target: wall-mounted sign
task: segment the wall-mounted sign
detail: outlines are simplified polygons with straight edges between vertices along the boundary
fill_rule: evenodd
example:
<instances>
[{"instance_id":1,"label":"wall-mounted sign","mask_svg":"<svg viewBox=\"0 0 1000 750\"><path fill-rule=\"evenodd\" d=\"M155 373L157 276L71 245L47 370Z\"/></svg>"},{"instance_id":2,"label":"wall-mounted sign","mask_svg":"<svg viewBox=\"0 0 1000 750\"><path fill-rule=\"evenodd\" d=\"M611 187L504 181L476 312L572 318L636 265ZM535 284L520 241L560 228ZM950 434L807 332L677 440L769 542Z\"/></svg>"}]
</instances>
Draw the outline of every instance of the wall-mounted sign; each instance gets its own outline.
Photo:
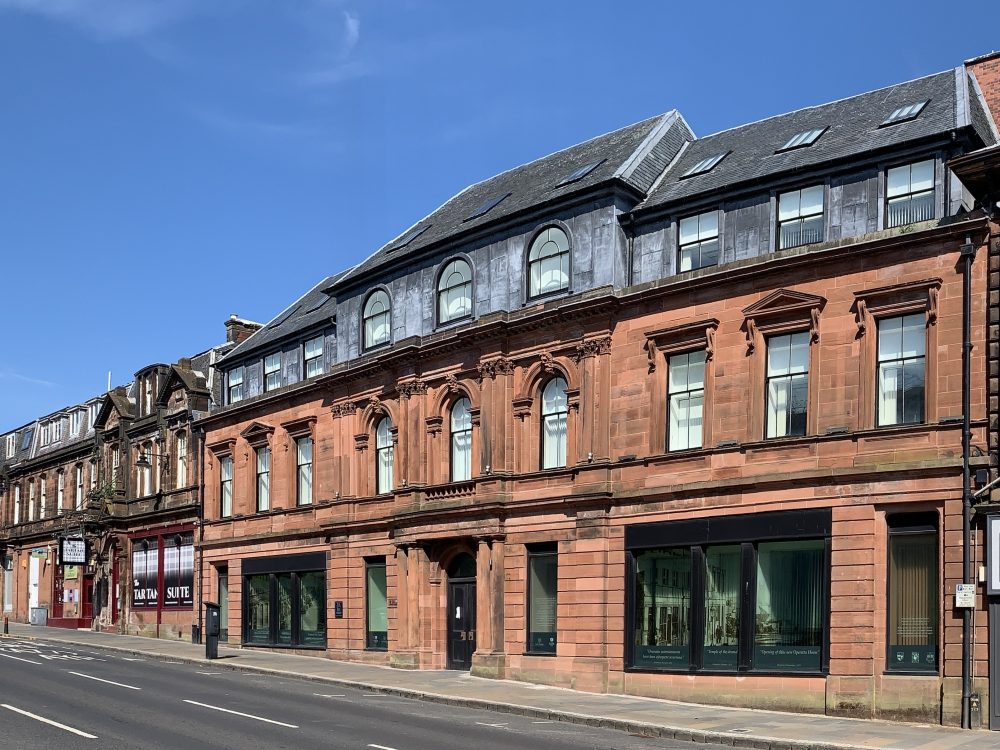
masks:
<instances>
[{"instance_id":1,"label":"wall-mounted sign","mask_svg":"<svg viewBox=\"0 0 1000 750\"><path fill-rule=\"evenodd\" d=\"M987 566L986 593L991 596L1000 595L1000 515L992 515L987 517Z\"/></svg>"},{"instance_id":2,"label":"wall-mounted sign","mask_svg":"<svg viewBox=\"0 0 1000 750\"><path fill-rule=\"evenodd\" d=\"M974 608L976 601L976 589L975 584L956 584L955 593L955 608Z\"/></svg>"},{"instance_id":3,"label":"wall-mounted sign","mask_svg":"<svg viewBox=\"0 0 1000 750\"><path fill-rule=\"evenodd\" d=\"M48 548L40 547L42 548L33 548L30 553L30 558L43 559L47 559L48 555Z\"/></svg>"},{"instance_id":4,"label":"wall-mounted sign","mask_svg":"<svg viewBox=\"0 0 1000 750\"><path fill-rule=\"evenodd\" d=\"M344 614L343 601L338 600L334 602L334 609L335 619L342 619Z\"/></svg>"},{"instance_id":5,"label":"wall-mounted sign","mask_svg":"<svg viewBox=\"0 0 1000 750\"><path fill-rule=\"evenodd\" d=\"M87 561L87 550L85 540L80 538L60 538L60 561L62 565L85 565Z\"/></svg>"}]
</instances>

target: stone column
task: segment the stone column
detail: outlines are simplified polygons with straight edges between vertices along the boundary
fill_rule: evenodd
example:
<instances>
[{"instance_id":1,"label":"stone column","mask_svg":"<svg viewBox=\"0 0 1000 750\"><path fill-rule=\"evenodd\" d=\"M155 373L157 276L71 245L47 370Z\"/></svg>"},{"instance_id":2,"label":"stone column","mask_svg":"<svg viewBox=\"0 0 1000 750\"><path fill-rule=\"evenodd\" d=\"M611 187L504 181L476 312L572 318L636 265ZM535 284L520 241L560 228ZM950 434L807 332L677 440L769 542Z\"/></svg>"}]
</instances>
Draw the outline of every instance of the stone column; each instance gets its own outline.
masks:
<instances>
[{"instance_id":1,"label":"stone column","mask_svg":"<svg viewBox=\"0 0 1000 750\"><path fill-rule=\"evenodd\" d=\"M472 674L477 676L502 679L505 675L504 632L504 542L498 539L482 539L478 541L477 560L477 648L473 657Z\"/></svg>"}]
</instances>

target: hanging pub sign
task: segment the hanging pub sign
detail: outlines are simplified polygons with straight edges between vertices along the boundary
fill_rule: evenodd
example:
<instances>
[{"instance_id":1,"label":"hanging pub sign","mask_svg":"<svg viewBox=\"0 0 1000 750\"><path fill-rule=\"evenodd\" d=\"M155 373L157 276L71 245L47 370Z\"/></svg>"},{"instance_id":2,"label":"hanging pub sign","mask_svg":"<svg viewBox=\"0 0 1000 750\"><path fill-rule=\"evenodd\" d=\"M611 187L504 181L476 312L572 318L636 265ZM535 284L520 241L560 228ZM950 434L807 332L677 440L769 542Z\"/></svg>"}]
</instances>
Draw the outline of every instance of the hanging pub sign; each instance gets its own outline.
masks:
<instances>
[{"instance_id":1,"label":"hanging pub sign","mask_svg":"<svg viewBox=\"0 0 1000 750\"><path fill-rule=\"evenodd\" d=\"M987 519L987 560L986 593L991 596L1000 595L1000 515L989 515Z\"/></svg>"},{"instance_id":2,"label":"hanging pub sign","mask_svg":"<svg viewBox=\"0 0 1000 750\"><path fill-rule=\"evenodd\" d=\"M86 565L87 559L87 548L86 541L81 538L67 538L65 537L60 539L60 544L59 548L60 556L60 564L64 566L75 565Z\"/></svg>"}]
</instances>

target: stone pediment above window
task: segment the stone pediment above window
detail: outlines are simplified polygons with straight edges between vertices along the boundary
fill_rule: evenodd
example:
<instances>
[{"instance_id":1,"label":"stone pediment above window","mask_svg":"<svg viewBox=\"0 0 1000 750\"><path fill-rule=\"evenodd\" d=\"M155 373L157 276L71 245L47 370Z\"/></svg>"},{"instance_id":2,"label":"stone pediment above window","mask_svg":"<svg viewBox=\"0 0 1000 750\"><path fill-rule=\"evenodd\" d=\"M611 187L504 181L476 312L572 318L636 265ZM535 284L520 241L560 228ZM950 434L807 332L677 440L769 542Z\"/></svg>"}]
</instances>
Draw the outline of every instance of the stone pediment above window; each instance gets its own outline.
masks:
<instances>
[{"instance_id":1,"label":"stone pediment above window","mask_svg":"<svg viewBox=\"0 0 1000 750\"><path fill-rule=\"evenodd\" d=\"M711 360L714 355L715 336L719 323L718 319L713 318L645 332L646 341L645 346L649 363L649 373L654 372L660 355L668 355L689 350L704 349L706 353L706 360Z\"/></svg>"},{"instance_id":2,"label":"stone pediment above window","mask_svg":"<svg viewBox=\"0 0 1000 750\"><path fill-rule=\"evenodd\" d=\"M232 454L236 443L236 438L228 438L207 445L205 446L208 451L218 457L224 456Z\"/></svg>"},{"instance_id":3,"label":"stone pediment above window","mask_svg":"<svg viewBox=\"0 0 1000 750\"><path fill-rule=\"evenodd\" d=\"M313 429L317 420L315 416L310 416L283 423L280 426L292 437L297 437L311 435Z\"/></svg>"},{"instance_id":4,"label":"stone pediment above window","mask_svg":"<svg viewBox=\"0 0 1000 750\"><path fill-rule=\"evenodd\" d=\"M942 281L939 277L920 280L855 292L855 312L859 335L863 335L866 331L870 318L877 318L916 313L925 311L927 325L935 325L938 315L938 297Z\"/></svg>"},{"instance_id":5,"label":"stone pediment above window","mask_svg":"<svg viewBox=\"0 0 1000 750\"><path fill-rule=\"evenodd\" d=\"M250 445L258 446L267 442L270 438L274 431L274 427L258 422L254 422L239 434Z\"/></svg>"},{"instance_id":6,"label":"stone pediment above window","mask_svg":"<svg viewBox=\"0 0 1000 750\"><path fill-rule=\"evenodd\" d=\"M757 342L757 331L767 335L809 329L811 342L819 341L819 315L826 303L826 298L808 293L785 289L779 289L744 309L744 330L746 334L748 351L753 352Z\"/></svg>"}]
</instances>

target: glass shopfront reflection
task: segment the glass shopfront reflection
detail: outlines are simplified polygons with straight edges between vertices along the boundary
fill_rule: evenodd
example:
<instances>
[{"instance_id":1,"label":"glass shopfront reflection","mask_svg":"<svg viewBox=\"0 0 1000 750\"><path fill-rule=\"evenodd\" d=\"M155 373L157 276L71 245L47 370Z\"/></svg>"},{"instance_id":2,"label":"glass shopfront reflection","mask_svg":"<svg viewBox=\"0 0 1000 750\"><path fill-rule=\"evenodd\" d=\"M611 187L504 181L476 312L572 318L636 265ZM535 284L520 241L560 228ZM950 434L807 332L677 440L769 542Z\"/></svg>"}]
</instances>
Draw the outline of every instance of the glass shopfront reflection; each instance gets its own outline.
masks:
<instances>
[{"instance_id":1,"label":"glass shopfront reflection","mask_svg":"<svg viewBox=\"0 0 1000 750\"><path fill-rule=\"evenodd\" d=\"M325 553L264 558L251 558L243 561L245 599L243 613L243 644L308 648L326 648L326 630Z\"/></svg>"}]
</instances>

